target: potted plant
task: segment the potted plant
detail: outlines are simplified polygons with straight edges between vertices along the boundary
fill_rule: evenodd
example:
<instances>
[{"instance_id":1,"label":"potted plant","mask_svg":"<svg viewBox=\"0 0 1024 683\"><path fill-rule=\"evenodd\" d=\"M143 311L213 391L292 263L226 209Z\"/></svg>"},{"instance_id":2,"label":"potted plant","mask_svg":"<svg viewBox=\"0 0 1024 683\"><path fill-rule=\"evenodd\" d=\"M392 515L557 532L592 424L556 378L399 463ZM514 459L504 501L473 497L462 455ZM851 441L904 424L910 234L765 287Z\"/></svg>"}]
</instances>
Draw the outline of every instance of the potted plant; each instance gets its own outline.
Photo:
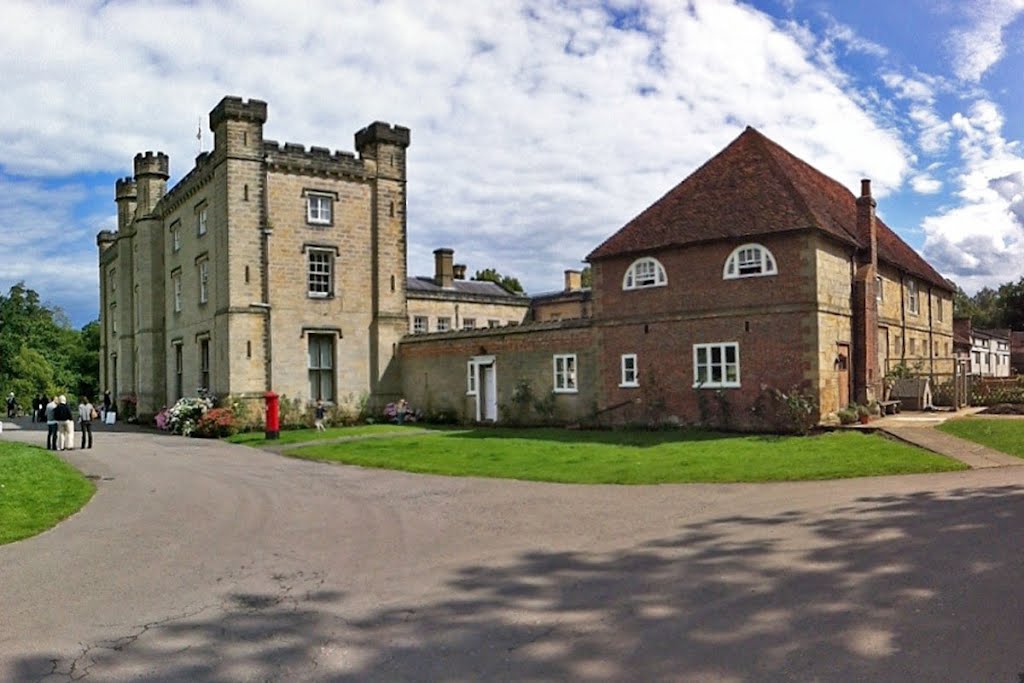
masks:
<instances>
[{"instance_id":1,"label":"potted plant","mask_svg":"<svg viewBox=\"0 0 1024 683\"><path fill-rule=\"evenodd\" d=\"M841 425L849 425L855 423L858 419L858 415L855 409L848 407L837 411L837 416Z\"/></svg>"},{"instance_id":2,"label":"potted plant","mask_svg":"<svg viewBox=\"0 0 1024 683\"><path fill-rule=\"evenodd\" d=\"M868 424L870 419L871 411L868 405L857 405L856 410L859 420L861 424Z\"/></svg>"}]
</instances>

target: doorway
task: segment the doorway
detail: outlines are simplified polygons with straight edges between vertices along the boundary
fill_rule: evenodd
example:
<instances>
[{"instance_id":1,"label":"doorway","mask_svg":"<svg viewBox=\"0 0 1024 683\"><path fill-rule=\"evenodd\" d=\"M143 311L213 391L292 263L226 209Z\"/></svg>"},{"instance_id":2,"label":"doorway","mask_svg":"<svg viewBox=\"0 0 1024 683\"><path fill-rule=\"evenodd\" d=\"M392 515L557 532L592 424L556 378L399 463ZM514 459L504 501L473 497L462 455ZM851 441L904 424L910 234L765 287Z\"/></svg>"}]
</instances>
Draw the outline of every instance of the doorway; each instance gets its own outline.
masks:
<instances>
[{"instance_id":1,"label":"doorway","mask_svg":"<svg viewBox=\"0 0 1024 683\"><path fill-rule=\"evenodd\" d=\"M475 376L476 398L476 422L486 421L495 422L497 418L497 401L496 368L494 356L478 356L471 359L472 369Z\"/></svg>"},{"instance_id":2,"label":"doorway","mask_svg":"<svg viewBox=\"0 0 1024 683\"><path fill-rule=\"evenodd\" d=\"M835 367L837 375L838 391L838 408L844 408L850 404L850 382L849 369L850 345L846 343L838 343L835 363Z\"/></svg>"}]
</instances>

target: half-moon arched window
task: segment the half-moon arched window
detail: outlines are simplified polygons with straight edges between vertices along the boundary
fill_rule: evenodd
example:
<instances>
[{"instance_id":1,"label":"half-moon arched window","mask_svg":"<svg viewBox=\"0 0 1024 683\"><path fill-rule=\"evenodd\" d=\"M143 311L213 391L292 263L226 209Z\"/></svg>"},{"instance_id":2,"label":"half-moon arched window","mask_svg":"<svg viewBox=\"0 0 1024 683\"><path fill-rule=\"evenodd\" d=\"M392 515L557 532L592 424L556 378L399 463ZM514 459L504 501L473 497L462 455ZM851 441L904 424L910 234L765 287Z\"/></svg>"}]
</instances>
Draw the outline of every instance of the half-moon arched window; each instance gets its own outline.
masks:
<instances>
[{"instance_id":1,"label":"half-moon arched window","mask_svg":"<svg viewBox=\"0 0 1024 683\"><path fill-rule=\"evenodd\" d=\"M774 275L778 273L775 259L769 250L760 244L751 243L742 245L734 250L727 259L723 271L723 279L729 279Z\"/></svg>"},{"instance_id":2,"label":"half-moon arched window","mask_svg":"<svg viewBox=\"0 0 1024 683\"><path fill-rule=\"evenodd\" d=\"M627 290L667 285L667 276L664 268L658 260L651 257L646 257L635 260L626 271L623 281L623 289Z\"/></svg>"}]
</instances>

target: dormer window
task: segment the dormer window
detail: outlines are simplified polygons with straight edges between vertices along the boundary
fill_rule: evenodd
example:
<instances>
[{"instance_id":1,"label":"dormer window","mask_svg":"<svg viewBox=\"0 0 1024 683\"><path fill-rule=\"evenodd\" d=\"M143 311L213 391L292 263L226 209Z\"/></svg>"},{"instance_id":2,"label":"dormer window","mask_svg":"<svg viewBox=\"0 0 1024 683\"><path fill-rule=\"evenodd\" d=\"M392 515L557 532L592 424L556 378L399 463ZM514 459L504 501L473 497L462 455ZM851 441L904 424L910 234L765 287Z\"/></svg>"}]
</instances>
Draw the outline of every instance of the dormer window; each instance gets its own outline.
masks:
<instances>
[{"instance_id":1,"label":"dormer window","mask_svg":"<svg viewBox=\"0 0 1024 683\"><path fill-rule=\"evenodd\" d=\"M634 261L626 271L623 281L623 289L627 290L667 285L667 276L664 268L658 260L650 257L646 257Z\"/></svg>"},{"instance_id":2,"label":"dormer window","mask_svg":"<svg viewBox=\"0 0 1024 683\"><path fill-rule=\"evenodd\" d=\"M776 261L768 249L761 245L752 243L740 246L731 253L726 262L723 271L723 279L732 279L773 275L777 274Z\"/></svg>"}]
</instances>

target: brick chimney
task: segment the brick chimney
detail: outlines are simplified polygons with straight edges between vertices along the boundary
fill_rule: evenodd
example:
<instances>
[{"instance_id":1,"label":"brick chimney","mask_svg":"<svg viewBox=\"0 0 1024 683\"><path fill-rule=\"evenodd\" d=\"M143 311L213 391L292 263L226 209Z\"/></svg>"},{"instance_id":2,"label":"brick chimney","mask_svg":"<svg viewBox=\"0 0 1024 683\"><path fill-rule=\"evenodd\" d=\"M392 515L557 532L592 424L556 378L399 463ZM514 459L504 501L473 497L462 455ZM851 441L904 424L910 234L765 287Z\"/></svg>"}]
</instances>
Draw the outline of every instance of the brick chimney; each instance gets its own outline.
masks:
<instances>
[{"instance_id":1,"label":"brick chimney","mask_svg":"<svg viewBox=\"0 0 1024 683\"><path fill-rule=\"evenodd\" d=\"M455 280L465 280L466 266L465 264L453 264L453 276Z\"/></svg>"},{"instance_id":2,"label":"brick chimney","mask_svg":"<svg viewBox=\"0 0 1024 683\"><path fill-rule=\"evenodd\" d=\"M443 288L449 289L453 288L453 281L454 277L453 268L453 250L449 248L441 248L434 250L435 262L435 268L434 283Z\"/></svg>"},{"instance_id":3,"label":"brick chimney","mask_svg":"<svg viewBox=\"0 0 1024 683\"><path fill-rule=\"evenodd\" d=\"M857 237L859 245L856 254L856 268L853 286L852 305L853 340L853 399L860 403L867 403L881 397L881 372L878 366L878 315L876 294L877 264L877 225L875 217L876 202L871 195L870 179L862 179L861 184L861 196L856 199L857 215Z\"/></svg>"},{"instance_id":4,"label":"brick chimney","mask_svg":"<svg viewBox=\"0 0 1024 683\"><path fill-rule=\"evenodd\" d=\"M582 272L577 270L568 269L564 271L564 290L569 292L581 290L582 286Z\"/></svg>"}]
</instances>

